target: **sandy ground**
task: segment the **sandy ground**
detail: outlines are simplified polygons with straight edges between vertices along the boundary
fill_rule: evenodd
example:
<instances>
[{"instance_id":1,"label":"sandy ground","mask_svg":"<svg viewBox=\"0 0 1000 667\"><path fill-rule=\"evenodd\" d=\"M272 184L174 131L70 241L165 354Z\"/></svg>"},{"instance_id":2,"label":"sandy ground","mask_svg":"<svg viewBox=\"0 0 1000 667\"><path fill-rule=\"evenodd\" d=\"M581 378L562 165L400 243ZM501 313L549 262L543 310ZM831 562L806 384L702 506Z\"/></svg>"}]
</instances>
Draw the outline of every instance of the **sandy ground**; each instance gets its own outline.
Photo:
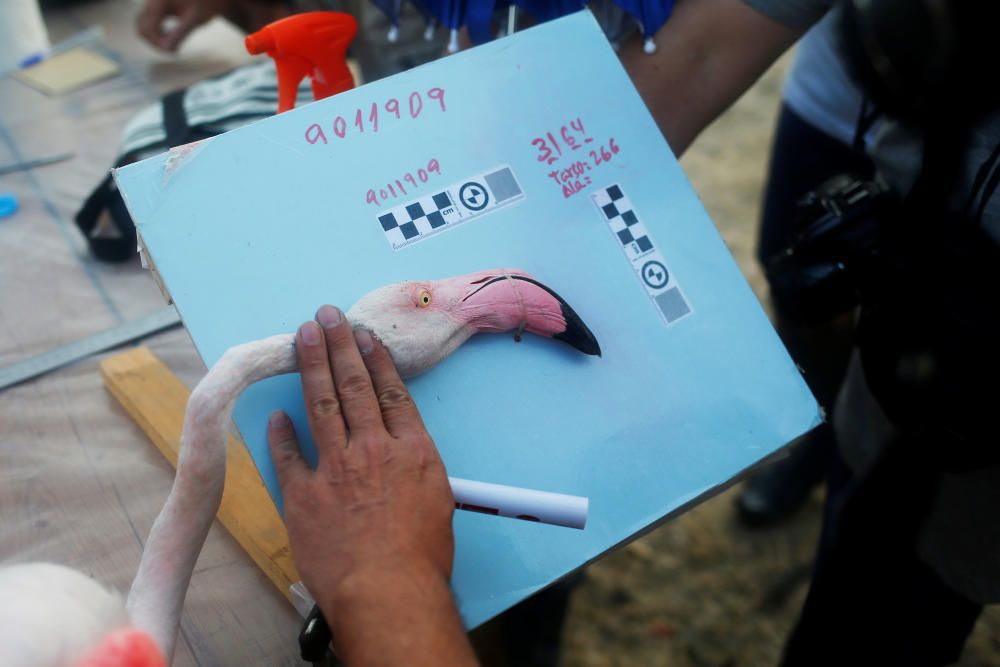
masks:
<instances>
[{"instance_id":1,"label":"sandy ground","mask_svg":"<svg viewBox=\"0 0 1000 667\"><path fill-rule=\"evenodd\" d=\"M685 667L760 667L777 665L785 638L794 623L808 587L814 547L819 532L822 495L818 489L803 510L777 528L751 531L738 523L734 508L737 486L589 567L586 579L573 596L564 636L563 667L598 667L626 665ZM766 283L753 258L760 197L772 128L780 96L780 80L789 60L781 60L759 83L700 137L682 161L692 183L759 297L766 299ZM1000 666L1000 608L994 606L983 614L959 664L963 666Z\"/></svg>"}]
</instances>

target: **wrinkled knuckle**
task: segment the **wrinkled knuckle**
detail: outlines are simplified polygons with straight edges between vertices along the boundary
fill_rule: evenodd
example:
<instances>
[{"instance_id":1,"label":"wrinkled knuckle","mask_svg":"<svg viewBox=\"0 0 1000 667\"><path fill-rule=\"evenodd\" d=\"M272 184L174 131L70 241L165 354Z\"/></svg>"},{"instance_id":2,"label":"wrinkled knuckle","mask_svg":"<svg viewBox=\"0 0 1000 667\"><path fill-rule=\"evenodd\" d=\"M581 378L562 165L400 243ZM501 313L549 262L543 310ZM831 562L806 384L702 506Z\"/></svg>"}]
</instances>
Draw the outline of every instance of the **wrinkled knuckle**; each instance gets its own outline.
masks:
<instances>
[{"instance_id":1,"label":"wrinkled knuckle","mask_svg":"<svg viewBox=\"0 0 1000 667\"><path fill-rule=\"evenodd\" d=\"M384 410L395 410L412 407L413 403L412 398L404 386L400 384L392 384L380 389L377 394L379 405Z\"/></svg>"},{"instance_id":2,"label":"wrinkled knuckle","mask_svg":"<svg viewBox=\"0 0 1000 667\"><path fill-rule=\"evenodd\" d=\"M399 453L398 448L394 446L388 441L382 440L370 449L371 465L384 470L391 470L403 464L403 460Z\"/></svg>"},{"instance_id":3,"label":"wrinkled knuckle","mask_svg":"<svg viewBox=\"0 0 1000 667\"><path fill-rule=\"evenodd\" d=\"M347 480L343 465L339 465L337 466L325 466L320 470L321 476L326 482L335 487L344 484Z\"/></svg>"},{"instance_id":4,"label":"wrinkled knuckle","mask_svg":"<svg viewBox=\"0 0 1000 667\"><path fill-rule=\"evenodd\" d=\"M315 355L306 355L302 362L302 364L306 370L318 370L329 369L329 361L325 356Z\"/></svg>"},{"instance_id":5,"label":"wrinkled knuckle","mask_svg":"<svg viewBox=\"0 0 1000 667\"><path fill-rule=\"evenodd\" d=\"M369 378L360 373L353 373L345 377L339 388L344 395L358 396L371 391L371 386Z\"/></svg>"},{"instance_id":6,"label":"wrinkled knuckle","mask_svg":"<svg viewBox=\"0 0 1000 667\"><path fill-rule=\"evenodd\" d=\"M277 461L282 463L290 461L297 455L296 449L296 443L293 439L285 437L274 440L272 444L274 451L274 457Z\"/></svg>"},{"instance_id":7,"label":"wrinkled knuckle","mask_svg":"<svg viewBox=\"0 0 1000 667\"><path fill-rule=\"evenodd\" d=\"M367 457L356 457L345 461L342 467L342 471L343 475L346 480L355 481L359 479L363 479L369 476L371 467Z\"/></svg>"},{"instance_id":8,"label":"wrinkled knuckle","mask_svg":"<svg viewBox=\"0 0 1000 667\"><path fill-rule=\"evenodd\" d=\"M310 400L310 410L315 416L323 418L339 415L341 411L339 402L334 394L330 393L325 393L315 397Z\"/></svg>"}]
</instances>

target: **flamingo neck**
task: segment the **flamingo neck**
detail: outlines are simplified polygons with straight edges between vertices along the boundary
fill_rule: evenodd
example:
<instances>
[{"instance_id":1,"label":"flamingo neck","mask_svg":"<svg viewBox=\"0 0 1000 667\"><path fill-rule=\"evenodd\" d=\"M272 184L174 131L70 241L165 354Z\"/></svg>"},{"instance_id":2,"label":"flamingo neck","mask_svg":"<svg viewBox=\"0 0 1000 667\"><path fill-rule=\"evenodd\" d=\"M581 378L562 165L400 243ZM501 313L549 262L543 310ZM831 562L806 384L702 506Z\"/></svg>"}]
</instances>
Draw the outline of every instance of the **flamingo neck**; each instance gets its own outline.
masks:
<instances>
[{"instance_id":1,"label":"flamingo neck","mask_svg":"<svg viewBox=\"0 0 1000 667\"><path fill-rule=\"evenodd\" d=\"M169 495L150 532L137 573L127 598L127 609L134 625L145 631L155 640L167 662L171 661L185 595L199 554L220 504L225 480L227 428L235 401L246 387L259 380L297 370L293 334L284 334L238 346L228 350L199 383L188 400L175 479Z\"/></svg>"}]
</instances>

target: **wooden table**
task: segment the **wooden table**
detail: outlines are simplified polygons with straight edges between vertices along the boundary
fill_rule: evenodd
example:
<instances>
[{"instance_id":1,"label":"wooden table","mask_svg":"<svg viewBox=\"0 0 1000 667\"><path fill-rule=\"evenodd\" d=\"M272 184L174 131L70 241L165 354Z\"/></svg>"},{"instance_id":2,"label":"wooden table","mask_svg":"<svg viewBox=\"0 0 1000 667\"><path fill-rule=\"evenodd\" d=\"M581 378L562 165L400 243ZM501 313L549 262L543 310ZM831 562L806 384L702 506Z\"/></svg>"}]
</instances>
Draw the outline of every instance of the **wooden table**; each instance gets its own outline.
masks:
<instances>
[{"instance_id":1,"label":"wooden table","mask_svg":"<svg viewBox=\"0 0 1000 667\"><path fill-rule=\"evenodd\" d=\"M0 80L0 164L69 151L76 153L71 161L0 177L0 192L17 195L21 208L15 216L0 220L0 367L153 312L165 304L159 290L137 260L120 265L101 264L91 257L72 219L86 195L103 178L116 155L123 126L137 111L167 92L247 62L240 33L219 20L196 32L176 57L156 54L134 32L136 5L125 0L104 0L48 13L46 17L53 43L97 23L105 29L103 52L121 65L122 75L65 96L51 99L10 78ZM147 533L169 490L174 470L103 387L98 367L103 355L0 392L0 562L46 560L71 566L125 592L134 574ZM296 640L301 621L293 609L217 522L199 560L186 601L175 665L300 665ZM191 387L206 370L183 328L147 339L146 344Z\"/></svg>"}]
</instances>

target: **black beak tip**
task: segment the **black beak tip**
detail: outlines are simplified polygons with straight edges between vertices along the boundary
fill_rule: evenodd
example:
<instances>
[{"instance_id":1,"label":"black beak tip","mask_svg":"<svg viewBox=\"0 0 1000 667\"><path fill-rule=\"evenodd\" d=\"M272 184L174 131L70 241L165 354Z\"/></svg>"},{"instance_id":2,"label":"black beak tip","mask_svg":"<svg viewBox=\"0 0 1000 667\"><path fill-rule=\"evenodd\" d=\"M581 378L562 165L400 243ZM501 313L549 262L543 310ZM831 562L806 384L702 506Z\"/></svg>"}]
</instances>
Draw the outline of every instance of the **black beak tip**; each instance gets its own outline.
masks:
<instances>
[{"instance_id":1,"label":"black beak tip","mask_svg":"<svg viewBox=\"0 0 1000 667\"><path fill-rule=\"evenodd\" d=\"M553 338L563 341L567 343L584 354L601 357L601 350L597 339L575 311L561 299L561 310L566 323L566 329L562 332L554 335Z\"/></svg>"}]
</instances>

